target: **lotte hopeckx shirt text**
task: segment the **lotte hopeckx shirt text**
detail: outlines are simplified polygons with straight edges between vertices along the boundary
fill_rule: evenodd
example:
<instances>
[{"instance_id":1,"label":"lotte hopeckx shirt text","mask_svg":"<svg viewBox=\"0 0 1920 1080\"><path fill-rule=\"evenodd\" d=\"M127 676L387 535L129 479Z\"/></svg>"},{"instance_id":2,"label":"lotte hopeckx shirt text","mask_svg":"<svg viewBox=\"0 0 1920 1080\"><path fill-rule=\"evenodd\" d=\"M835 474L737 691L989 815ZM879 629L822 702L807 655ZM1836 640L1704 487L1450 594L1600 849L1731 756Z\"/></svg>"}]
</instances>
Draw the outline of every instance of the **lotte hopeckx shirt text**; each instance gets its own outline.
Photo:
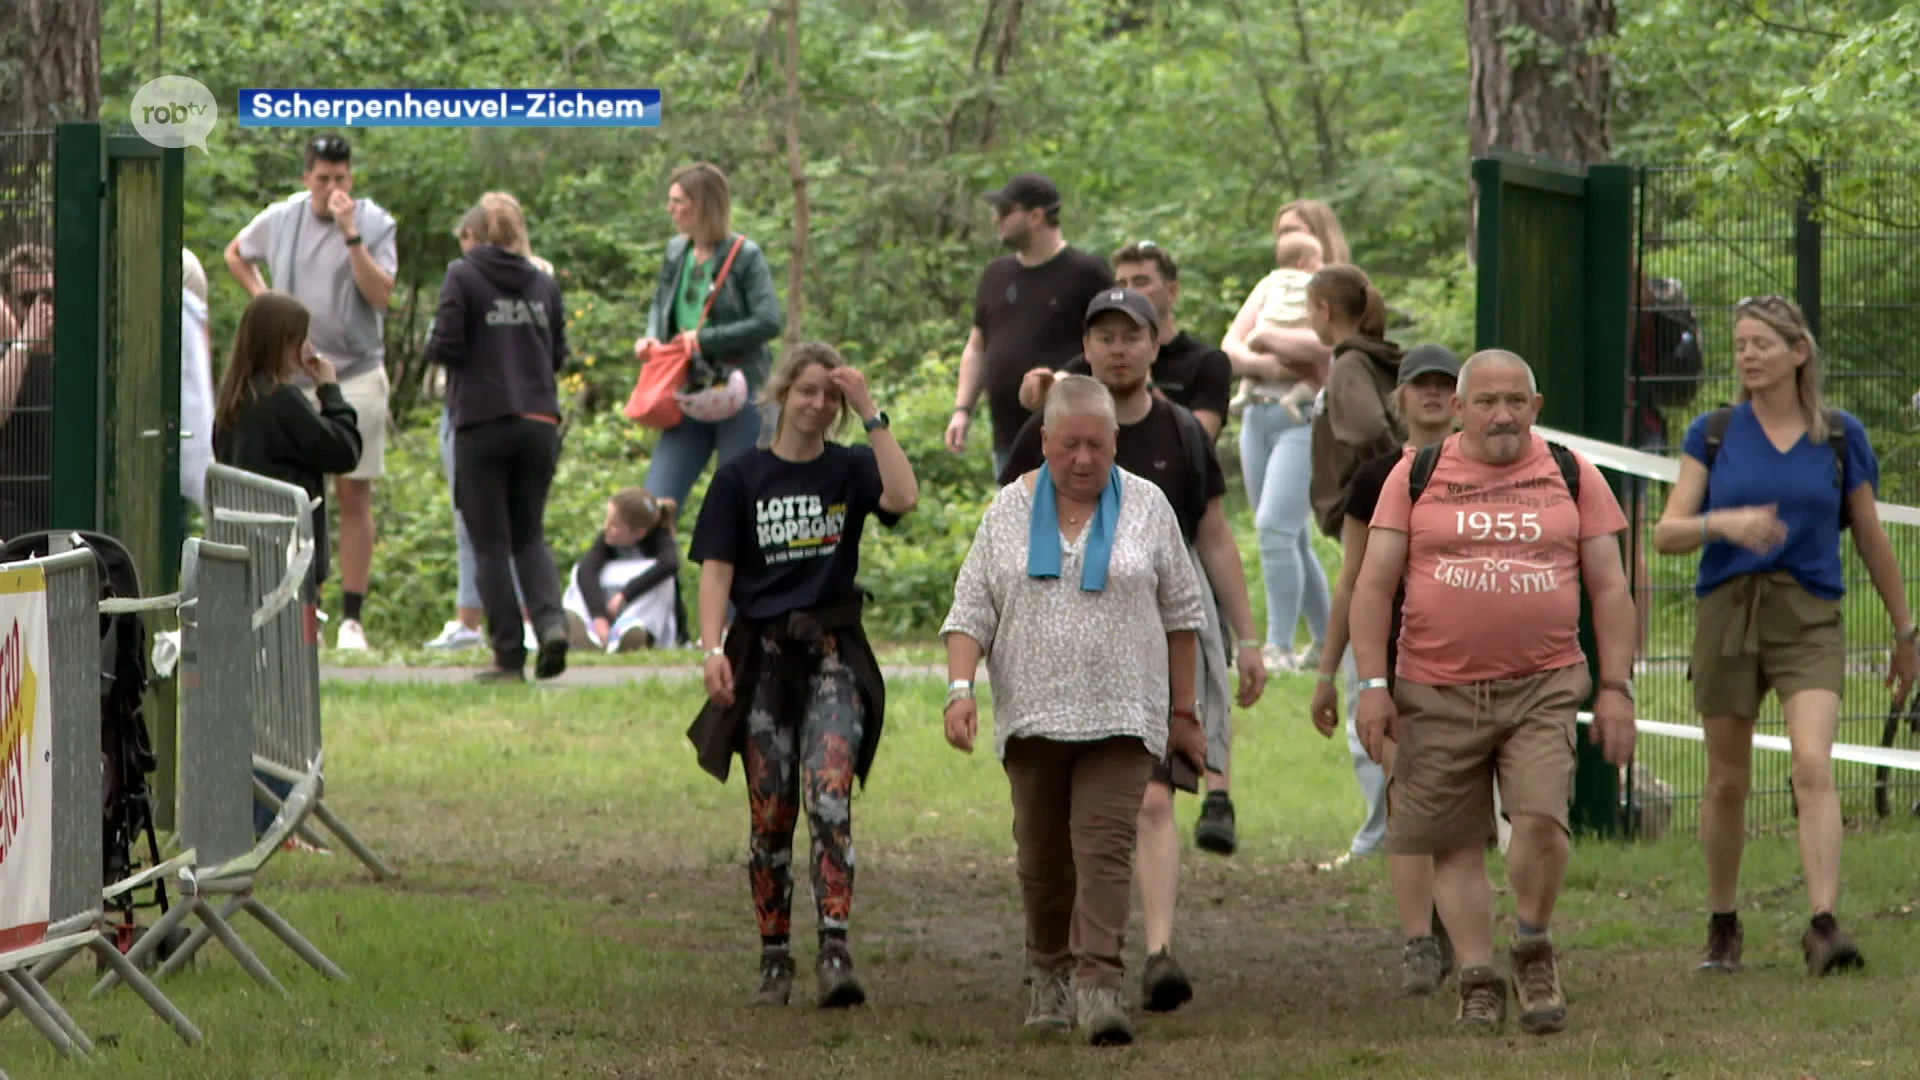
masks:
<instances>
[{"instance_id":1,"label":"lotte hopeckx shirt text","mask_svg":"<svg viewBox=\"0 0 1920 1080\"><path fill-rule=\"evenodd\" d=\"M1543 437L1531 434L1531 446L1520 460L1504 466L1473 462L1460 453L1458 434L1449 437L1418 504L1410 506L1408 481L1413 455L1404 456L1386 479L1371 526L1408 533L1408 555L1396 677L1424 685L1450 686L1536 674L1584 660L1578 639L1581 541L1623 531L1628 522L1598 468L1580 457L1580 502L1577 508Z\"/></svg>"}]
</instances>

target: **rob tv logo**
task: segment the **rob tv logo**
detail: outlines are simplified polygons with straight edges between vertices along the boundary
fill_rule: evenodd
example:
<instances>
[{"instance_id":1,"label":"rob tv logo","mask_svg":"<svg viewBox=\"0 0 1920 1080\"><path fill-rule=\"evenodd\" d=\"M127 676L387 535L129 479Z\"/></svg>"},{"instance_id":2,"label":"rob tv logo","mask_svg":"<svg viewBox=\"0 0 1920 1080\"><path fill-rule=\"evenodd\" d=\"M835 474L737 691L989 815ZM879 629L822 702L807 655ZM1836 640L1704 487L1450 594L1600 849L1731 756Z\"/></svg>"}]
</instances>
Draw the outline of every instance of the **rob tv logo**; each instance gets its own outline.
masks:
<instances>
[{"instance_id":1,"label":"rob tv logo","mask_svg":"<svg viewBox=\"0 0 1920 1080\"><path fill-rule=\"evenodd\" d=\"M166 75L148 82L135 93L130 108L130 119L137 132L150 143L168 148L195 146L207 153L206 139L217 122L218 105L208 88L196 80L184 76Z\"/></svg>"}]
</instances>

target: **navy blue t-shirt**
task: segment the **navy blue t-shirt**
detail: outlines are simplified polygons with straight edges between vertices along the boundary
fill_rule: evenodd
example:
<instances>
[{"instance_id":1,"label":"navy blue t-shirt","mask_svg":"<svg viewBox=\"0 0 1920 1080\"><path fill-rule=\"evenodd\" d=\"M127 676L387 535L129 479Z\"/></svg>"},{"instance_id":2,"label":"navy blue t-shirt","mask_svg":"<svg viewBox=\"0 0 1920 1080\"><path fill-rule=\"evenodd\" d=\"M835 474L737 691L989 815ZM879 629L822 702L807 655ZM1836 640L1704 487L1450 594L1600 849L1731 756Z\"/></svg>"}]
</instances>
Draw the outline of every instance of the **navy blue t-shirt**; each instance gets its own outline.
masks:
<instances>
[{"instance_id":1,"label":"navy blue t-shirt","mask_svg":"<svg viewBox=\"0 0 1920 1080\"><path fill-rule=\"evenodd\" d=\"M1761 556L1723 539L1709 542L1700 559L1695 595L1704 596L1733 577L1778 571L1789 572L1812 595L1835 601L1844 595L1839 526L1842 495L1834 480L1834 455L1828 443L1813 443L1804 435L1784 454L1774 447L1747 402L1736 405L1709 476L1708 490L1702 512L1773 504L1787 531L1785 543ZM1877 493L1878 463L1864 426L1849 413L1833 409L1833 415L1844 425L1846 450L1842 485L1849 494L1865 483ZM1682 442L1684 454L1705 463L1708 413L1693 419Z\"/></svg>"},{"instance_id":2,"label":"navy blue t-shirt","mask_svg":"<svg viewBox=\"0 0 1920 1080\"><path fill-rule=\"evenodd\" d=\"M763 447L733 459L716 470L700 510L690 548L692 561L726 561L735 567L730 597L738 617L755 622L848 600L854 596L860 542L866 517L873 516L892 528L901 518L878 507L883 487L873 450L867 446L849 447L829 442L819 456L808 462L787 462Z\"/></svg>"}]
</instances>

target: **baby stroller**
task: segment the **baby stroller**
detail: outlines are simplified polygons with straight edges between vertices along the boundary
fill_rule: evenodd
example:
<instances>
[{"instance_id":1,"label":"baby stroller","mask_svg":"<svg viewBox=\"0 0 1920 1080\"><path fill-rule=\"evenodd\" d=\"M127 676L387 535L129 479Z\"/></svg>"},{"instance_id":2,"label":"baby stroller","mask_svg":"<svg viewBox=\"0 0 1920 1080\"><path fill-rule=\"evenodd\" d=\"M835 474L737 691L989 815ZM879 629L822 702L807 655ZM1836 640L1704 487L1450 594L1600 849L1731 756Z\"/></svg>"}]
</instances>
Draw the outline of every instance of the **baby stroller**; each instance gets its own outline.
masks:
<instances>
[{"instance_id":1,"label":"baby stroller","mask_svg":"<svg viewBox=\"0 0 1920 1080\"><path fill-rule=\"evenodd\" d=\"M100 615L101 671L101 744L103 763L103 887L127 880L136 872L135 848L144 833L148 867L162 862L153 822L152 792L147 779L158 765L144 717L144 697L150 686L147 629L140 613ZM19 535L0 545L0 563L47 556L53 537L63 537L94 552L101 598L140 599L142 586L132 556L119 541L103 534L83 531L57 530ZM169 909L165 881L153 882L150 902L138 903L133 889L115 899L108 930L124 954L144 932L134 917L136 908L158 908L162 915ZM167 942L159 951L165 957L179 941Z\"/></svg>"}]
</instances>

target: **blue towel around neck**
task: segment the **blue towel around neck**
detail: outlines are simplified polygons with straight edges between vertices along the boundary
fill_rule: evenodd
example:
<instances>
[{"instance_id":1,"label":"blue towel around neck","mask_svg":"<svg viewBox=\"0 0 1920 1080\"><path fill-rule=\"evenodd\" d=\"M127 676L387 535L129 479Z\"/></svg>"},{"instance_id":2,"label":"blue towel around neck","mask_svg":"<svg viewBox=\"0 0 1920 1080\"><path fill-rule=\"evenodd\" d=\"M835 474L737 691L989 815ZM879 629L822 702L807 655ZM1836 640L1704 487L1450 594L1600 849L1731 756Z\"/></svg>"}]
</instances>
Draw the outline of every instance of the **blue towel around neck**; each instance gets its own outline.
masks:
<instances>
[{"instance_id":1,"label":"blue towel around neck","mask_svg":"<svg viewBox=\"0 0 1920 1080\"><path fill-rule=\"evenodd\" d=\"M1062 571L1062 544L1053 484L1048 465L1042 464L1037 474L1030 517L1027 573L1031 578L1060 578ZM1121 496L1121 475L1118 466L1113 466L1106 486L1100 495L1094 515L1087 526L1085 550L1080 581L1082 591L1104 592L1112 552Z\"/></svg>"}]
</instances>

